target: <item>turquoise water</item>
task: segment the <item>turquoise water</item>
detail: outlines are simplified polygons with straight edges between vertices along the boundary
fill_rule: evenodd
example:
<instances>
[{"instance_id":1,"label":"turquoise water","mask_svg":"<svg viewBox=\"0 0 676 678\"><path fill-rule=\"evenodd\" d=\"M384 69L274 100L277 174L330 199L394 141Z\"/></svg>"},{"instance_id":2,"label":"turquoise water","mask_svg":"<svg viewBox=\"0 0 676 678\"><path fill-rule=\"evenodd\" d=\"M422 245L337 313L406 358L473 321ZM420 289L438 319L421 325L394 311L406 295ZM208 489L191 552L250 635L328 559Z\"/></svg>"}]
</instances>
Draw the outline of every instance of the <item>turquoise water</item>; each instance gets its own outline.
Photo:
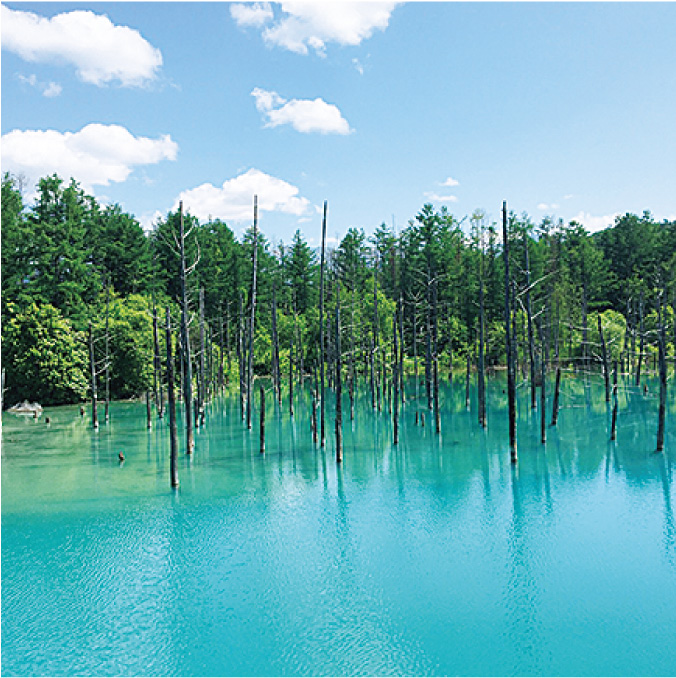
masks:
<instances>
[{"instance_id":1,"label":"turquoise water","mask_svg":"<svg viewBox=\"0 0 676 678\"><path fill-rule=\"evenodd\" d=\"M393 447L387 411L374 415L366 389L358 400L354 422L350 422L347 396L344 408L344 464L337 468L333 454L333 418L327 416L327 448L323 452L311 444L309 391L298 393L294 420L267 401L267 454L259 455L257 421L251 433L243 427L235 393L209 405L207 426L198 432L194 458L180 457L178 493L169 489L167 426L146 430L144 403L113 403L110 423L94 433L75 407L50 408L39 421L4 414L2 440L2 675L590 675L676 675L676 534L672 506L675 453L673 384L670 393L665 454L654 455L657 406L653 381L648 394L622 389L617 444L608 443L609 420L599 381L564 380L559 428L549 428L546 447L539 443L539 413L529 410L527 387L519 388L519 467L514 471L508 462L505 383L497 377L489 382L488 431L477 428L475 401L465 410L463 380L442 389L442 436L435 436L429 412L425 428L415 425L411 400L403 408L400 445Z\"/></svg>"}]
</instances>

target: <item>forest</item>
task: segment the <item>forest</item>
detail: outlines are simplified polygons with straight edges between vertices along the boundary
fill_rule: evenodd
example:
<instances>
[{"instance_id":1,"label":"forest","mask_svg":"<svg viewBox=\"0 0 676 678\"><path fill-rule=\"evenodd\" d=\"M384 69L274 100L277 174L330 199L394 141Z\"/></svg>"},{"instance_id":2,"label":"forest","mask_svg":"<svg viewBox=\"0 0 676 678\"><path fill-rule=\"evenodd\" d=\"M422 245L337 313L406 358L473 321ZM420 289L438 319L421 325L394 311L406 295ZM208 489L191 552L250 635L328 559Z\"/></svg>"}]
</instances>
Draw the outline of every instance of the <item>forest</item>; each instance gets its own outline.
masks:
<instances>
[{"instance_id":1,"label":"forest","mask_svg":"<svg viewBox=\"0 0 676 678\"><path fill-rule=\"evenodd\" d=\"M7 173L2 177L2 344L3 408L24 399L50 406L90 400L95 390L103 401L151 395L161 411L166 356L165 313L168 308L172 331L178 328L184 307L189 361L176 361L177 387L191 374L200 403L228 384L239 384L245 394L254 376L271 376L275 386L313 375L326 360L330 384L338 361L351 396L357 379L384 384L392 373L421 375L423 395L431 405L433 374L498 369L506 364L505 298L509 300L516 375L535 386L540 367L604 371L615 361L640 382L641 372L657 371L661 329L665 356L673 356L676 343L676 221L657 222L649 212L619 216L612 227L590 235L581 224L546 218L539 223L511 210L506 216L508 255L505 259L501 225L480 210L461 218L426 203L399 233L383 222L367 237L372 225L351 226L339 244L323 253L310 247L299 229L290 243L271 243L253 224L239 241L229 225L217 219L202 224L188 213L170 212L148 233L117 205L102 206L73 180L68 183L55 175L40 179L34 204L25 205L17 178ZM509 265L511 295L505 295L505 263ZM340 332L335 332L336 307L340 307ZM322 225L319 219L311 234L318 238Z\"/></svg>"}]
</instances>

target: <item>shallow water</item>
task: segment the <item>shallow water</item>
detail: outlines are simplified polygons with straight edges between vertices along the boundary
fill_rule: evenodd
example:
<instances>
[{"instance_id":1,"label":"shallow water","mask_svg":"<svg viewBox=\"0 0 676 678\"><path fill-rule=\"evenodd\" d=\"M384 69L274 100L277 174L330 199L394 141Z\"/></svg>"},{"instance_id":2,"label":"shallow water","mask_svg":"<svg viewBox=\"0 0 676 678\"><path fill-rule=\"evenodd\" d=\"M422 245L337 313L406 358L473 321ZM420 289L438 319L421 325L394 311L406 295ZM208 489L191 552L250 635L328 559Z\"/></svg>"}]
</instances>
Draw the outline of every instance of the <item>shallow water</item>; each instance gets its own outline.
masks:
<instances>
[{"instance_id":1,"label":"shallow water","mask_svg":"<svg viewBox=\"0 0 676 678\"><path fill-rule=\"evenodd\" d=\"M539 412L529 409L527 387L519 388L519 465L515 471L508 462L505 384L499 376L489 381L488 431L477 427L474 389L470 411L465 408L463 379L441 389L442 435L436 437L430 412L424 428L415 425L412 399L403 407L400 445L393 447L388 411L374 415L366 388L357 401L354 423L344 400L344 464L338 468L334 460L333 416L328 416L326 451L311 444L309 391L297 392L294 420L289 420L286 398L280 414L268 389L266 455L258 454L257 409L252 433L242 425L235 393L209 405L206 427L197 433L196 454L179 458L180 490L170 491L166 423L146 431L144 403L113 403L110 422L94 433L75 407L49 408L40 421L4 414L2 438L2 674L7 675L676 675L676 533L673 514L676 409L671 384L665 454L654 455L657 406L653 381L648 394L621 388L617 444L608 443L609 420L600 381L564 380L559 424L543 447L539 441Z\"/></svg>"}]
</instances>

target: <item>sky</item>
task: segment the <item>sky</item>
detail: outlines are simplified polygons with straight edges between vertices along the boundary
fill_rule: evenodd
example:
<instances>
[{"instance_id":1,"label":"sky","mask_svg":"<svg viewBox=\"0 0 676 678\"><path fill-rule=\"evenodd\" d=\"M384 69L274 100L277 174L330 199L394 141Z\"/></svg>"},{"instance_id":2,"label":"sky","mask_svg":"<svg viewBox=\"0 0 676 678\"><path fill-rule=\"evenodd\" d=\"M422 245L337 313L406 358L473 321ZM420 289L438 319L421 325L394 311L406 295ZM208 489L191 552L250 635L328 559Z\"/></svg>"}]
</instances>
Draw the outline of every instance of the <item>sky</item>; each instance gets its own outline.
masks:
<instances>
[{"instance_id":1,"label":"sky","mask_svg":"<svg viewBox=\"0 0 676 678\"><path fill-rule=\"evenodd\" d=\"M25 196L30 203L37 178L53 173L74 178L103 204L118 203L148 228L182 202L199 219L223 218L239 236L252 222L254 193L258 195L260 228L269 240L289 242L298 228L312 245L320 239L322 202L328 200L328 239L340 239L351 226L371 232L383 222L402 229L428 201L461 219L480 208L497 221L502 203L538 223L545 216L577 221L594 231L612 224L616 215L650 210L657 219L676 217L676 3L305 2L261 3L186 2L56 3L2 3L1 168L25 178Z\"/></svg>"}]
</instances>

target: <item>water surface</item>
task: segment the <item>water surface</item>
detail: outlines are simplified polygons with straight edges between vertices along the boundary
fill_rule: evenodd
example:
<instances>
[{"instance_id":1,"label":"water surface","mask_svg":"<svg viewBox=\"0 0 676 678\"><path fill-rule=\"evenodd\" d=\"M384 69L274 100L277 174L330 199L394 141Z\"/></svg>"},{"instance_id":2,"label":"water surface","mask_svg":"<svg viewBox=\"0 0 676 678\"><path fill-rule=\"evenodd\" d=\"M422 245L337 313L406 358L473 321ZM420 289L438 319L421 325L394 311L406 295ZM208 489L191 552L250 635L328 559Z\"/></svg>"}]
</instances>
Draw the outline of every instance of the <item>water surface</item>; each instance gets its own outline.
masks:
<instances>
[{"instance_id":1,"label":"water surface","mask_svg":"<svg viewBox=\"0 0 676 678\"><path fill-rule=\"evenodd\" d=\"M4 414L2 438L2 674L9 675L675 675L676 671L676 536L673 514L675 436L669 425L676 414L670 392L665 454L654 455L657 406L653 381L648 393L622 388L617 444L608 442L609 419L600 381L564 380L559 426L548 430L547 445L539 442L539 412L529 410L527 387L519 388L519 464L515 471L508 462L505 383L499 377L489 381L488 430L477 427L475 392L468 412L461 378L441 389L442 435L437 437L428 411L424 428L415 425L412 383L402 413L400 445L393 446L388 408L374 414L366 388L360 393L353 422L344 401L344 464L335 465L332 406L329 401L326 450L311 444L309 392L297 390L294 419L268 399L266 455L258 454L257 409L251 433L242 425L236 393L209 404L206 427L197 433L194 457L179 456L180 490L170 491L166 422L146 431L144 403L113 403L110 422L95 433L76 407L49 408L38 421Z\"/></svg>"}]
</instances>

